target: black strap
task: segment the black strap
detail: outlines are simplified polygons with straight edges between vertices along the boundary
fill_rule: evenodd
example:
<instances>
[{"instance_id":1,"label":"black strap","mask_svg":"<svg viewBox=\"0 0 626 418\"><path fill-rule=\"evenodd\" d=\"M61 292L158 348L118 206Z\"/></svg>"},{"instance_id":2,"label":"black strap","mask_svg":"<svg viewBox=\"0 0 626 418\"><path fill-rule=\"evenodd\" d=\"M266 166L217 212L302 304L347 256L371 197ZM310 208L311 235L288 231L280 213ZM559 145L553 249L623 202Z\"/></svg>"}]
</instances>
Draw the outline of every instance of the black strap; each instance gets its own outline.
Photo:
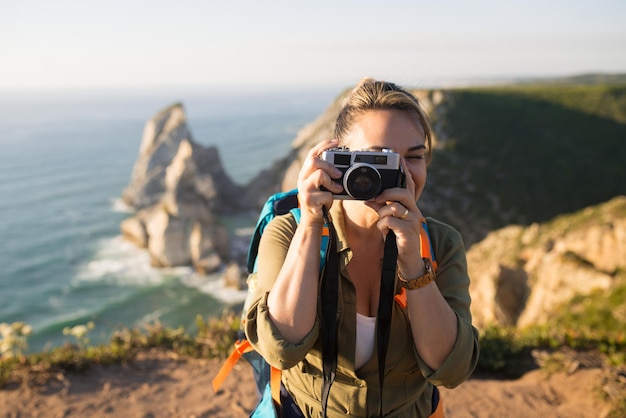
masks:
<instances>
[{"instance_id":1,"label":"black strap","mask_svg":"<svg viewBox=\"0 0 626 418\"><path fill-rule=\"evenodd\" d=\"M385 240L383 264L382 268L377 323L377 343L380 393L379 416L383 417L383 391L385 370L386 356L388 347L391 324L392 308L394 297L394 287L397 265L397 260L398 252L395 233L390 229Z\"/></svg>"},{"instance_id":2,"label":"black strap","mask_svg":"<svg viewBox=\"0 0 626 418\"><path fill-rule=\"evenodd\" d=\"M324 206L324 220L329 229L329 235L328 248L326 253L327 259L322 273L321 294L321 302L322 306L321 319L322 352L323 366L324 382L322 390L322 403L323 417L327 417L327 406L330 389L336 377L337 359L337 316L339 277L339 263L337 250L336 233L335 229L331 221L326 208Z\"/></svg>"},{"instance_id":3,"label":"black strap","mask_svg":"<svg viewBox=\"0 0 626 418\"><path fill-rule=\"evenodd\" d=\"M323 417L327 417L327 406L330 389L336 377L337 359L337 314L339 283L339 262L337 250L336 232L325 207L324 209L324 220L329 229L329 238L326 262L322 274L321 292L322 316L321 332L322 340L322 353L324 382L322 390L322 405ZM386 357L391 327L391 320L398 252L395 233L390 230L385 240L383 263L381 275L381 283L377 321L377 341L379 376L380 394L380 416L383 416L382 396L383 392Z\"/></svg>"}]
</instances>

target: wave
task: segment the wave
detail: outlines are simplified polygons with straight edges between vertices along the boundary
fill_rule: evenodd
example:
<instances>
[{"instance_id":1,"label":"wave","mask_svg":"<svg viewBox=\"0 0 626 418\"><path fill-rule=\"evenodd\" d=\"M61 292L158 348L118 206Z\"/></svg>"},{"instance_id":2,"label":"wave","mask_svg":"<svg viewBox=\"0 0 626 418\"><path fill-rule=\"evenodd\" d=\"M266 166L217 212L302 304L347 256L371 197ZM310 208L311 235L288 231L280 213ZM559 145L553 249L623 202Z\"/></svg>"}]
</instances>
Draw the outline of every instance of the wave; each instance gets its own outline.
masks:
<instances>
[{"instance_id":1,"label":"wave","mask_svg":"<svg viewBox=\"0 0 626 418\"><path fill-rule=\"evenodd\" d=\"M183 285L196 289L215 298L224 303L230 304L243 302L247 294L247 290L238 290L226 287L219 273L206 275L198 274L190 267L155 268L150 265L150 257L147 251L139 248L124 239L121 235L100 241L99 247L90 261L79 268L72 283L76 288L89 283L104 282L121 286L156 286L174 278L178 278Z\"/></svg>"},{"instance_id":2,"label":"wave","mask_svg":"<svg viewBox=\"0 0 626 418\"><path fill-rule=\"evenodd\" d=\"M248 290L240 290L225 286L220 274L204 275L192 274L181 278L181 282L185 285L189 287L195 288L202 292L211 296L226 304L235 304L243 302L248 294Z\"/></svg>"},{"instance_id":3,"label":"wave","mask_svg":"<svg viewBox=\"0 0 626 418\"><path fill-rule=\"evenodd\" d=\"M121 198L117 197L111 199L111 208L112 212L117 213L124 213L128 214L136 212L135 211L135 209L125 203Z\"/></svg>"},{"instance_id":4,"label":"wave","mask_svg":"<svg viewBox=\"0 0 626 418\"><path fill-rule=\"evenodd\" d=\"M79 268L73 280L73 286L79 286L85 282L106 282L129 286L158 285L168 278L162 272L151 266L148 252L139 248L127 241L121 236L105 239L98 244L98 248L91 260ZM181 269L180 273L184 274L188 271Z\"/></svg>"}]
</instances>

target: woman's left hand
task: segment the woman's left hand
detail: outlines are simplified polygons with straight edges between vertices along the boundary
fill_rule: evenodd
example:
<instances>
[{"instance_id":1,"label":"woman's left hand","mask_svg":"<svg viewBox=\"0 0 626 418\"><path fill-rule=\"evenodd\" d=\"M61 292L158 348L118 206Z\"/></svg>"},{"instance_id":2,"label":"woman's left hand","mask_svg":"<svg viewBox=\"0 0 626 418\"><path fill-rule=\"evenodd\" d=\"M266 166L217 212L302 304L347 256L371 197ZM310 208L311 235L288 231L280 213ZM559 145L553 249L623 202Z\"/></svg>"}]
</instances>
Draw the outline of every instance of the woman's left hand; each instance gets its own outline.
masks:
<instances>
[{"instance_id":1,"label":"woman's left hand","mask_svg":"<svg viewBox=\"0 0 626 418\"><path fill-rule=\"evenodd\" d=\"M415 194L415 184L409 172L404 166L406 175L406 188L395 188L387 189L372 201L366 203L378 212L379 218L377 227L385 237L390 229L395 232L398 251L398 266L405 276L418 275L423 268L420 250L420 233L422 214L417 205L417 198Z\"/></svg>"}]
</instances>

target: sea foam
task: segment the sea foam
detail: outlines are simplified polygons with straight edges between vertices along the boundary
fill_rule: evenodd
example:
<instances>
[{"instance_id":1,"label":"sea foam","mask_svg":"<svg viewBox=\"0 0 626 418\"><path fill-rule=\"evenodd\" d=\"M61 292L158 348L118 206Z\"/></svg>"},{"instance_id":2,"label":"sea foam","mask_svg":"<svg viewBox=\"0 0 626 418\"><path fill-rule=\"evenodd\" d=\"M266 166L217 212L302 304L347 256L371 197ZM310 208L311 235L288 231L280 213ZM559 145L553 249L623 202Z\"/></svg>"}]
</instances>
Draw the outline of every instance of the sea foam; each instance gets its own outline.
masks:
<instances>
[{"instance_id":1,"label":"sea foam","mask_svg":"<svg viewBox=\"0 0 626 418\"><path fill-rule=\"evenodd\" d=\"M247 290L238 290L226 287L219 273L206 275L197 274L191 267L154 268L150 264L150 257L147 251L138 247L126 240L121 236L102 240L92 259L80 268L74 278L73 285L77 286L90 282L102 282L113 283L120 286L155 286L177 277L183 285L193 288L210 295L223 302L229 304L242 302L247 294Z\"/></svg>"},{"instance_id":2,"label":"sea foam","mask_svg":"<svg viewBox=\"0 0 626 418\"><path fill-rule=\"evenodd\" d=\"M167 278L162 272L150 265L150 257L147 251L138 248L133 244L125 240L120 235L112 238L101 240L95 253L91 259L79 269L75 277L74 285L84 282L96 282L101 281L123 285L135 286L160 284Z\"/></svg>"},{"instance_id":3,"label":"sea foam","mask_svg":"<svg viewBox=\"0 0 626 418\"><path fill-rule=\"evenodd\" d=\"M117 213L133 213L135 210L130 206L125 203L122 199L118 197L119 198L112 198L111 201L111 208L112 212Z\"/></svg>"},{"instance_id":4,"label":"sea foam","mask_svg":"<svg viewBox=\"0 0 626 418\"><path fill-rule=\"evenodd\" d=\"M243 302L248 294L248 290L240 290L233 288L224 286L224 282L219 274L201 275L194 273L181 278L181 282L187 286L195 288L204 293L208 294L226 304L235 304Z\"/></svg>"}]
</instances>

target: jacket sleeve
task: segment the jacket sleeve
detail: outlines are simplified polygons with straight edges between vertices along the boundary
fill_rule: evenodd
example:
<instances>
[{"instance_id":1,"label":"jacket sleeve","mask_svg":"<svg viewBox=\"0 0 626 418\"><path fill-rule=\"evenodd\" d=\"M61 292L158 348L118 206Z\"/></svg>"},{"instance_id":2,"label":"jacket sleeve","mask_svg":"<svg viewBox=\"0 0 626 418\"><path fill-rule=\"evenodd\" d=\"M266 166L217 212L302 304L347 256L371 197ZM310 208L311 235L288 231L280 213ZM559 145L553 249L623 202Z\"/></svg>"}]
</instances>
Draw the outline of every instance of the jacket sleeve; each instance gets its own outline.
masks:
<instances>
[{"instance_id":1,"label":"jacket sleeve","mask_svg":"<svg viewBox=\"0 0 626 418\"><path fill-rule=\"evenodd\" d=\"M455 313L457 318L457 336L455 344L447 359L437 370L432 370L419 356L415 350L419 365L425 378L435 385L451 388L456 387L469 377L477 365L479 353L478 331L473 327L470 309L469 280L465 251L462 239L459 233L451 227L435 220L429 219L429 227L437 261L436 283L443 296Z\"/></svg>"},{"instance_id":2,"label":"jacket sleeve","mask_svg":"<svg viewBox=\"0 0 626 418\"><path fill-rule=\"evenodd\" d=\"M319 319L317 319L311 331L300 343L296 344L286 342L273 323L269 315L267 304L267 297L283 265L292 238L297 227L297 223L291 214L274 218L266 228L261 238L258 255L258 270L256 274L256 286L248 309L245 315L244 329L247 337L254 349L258 351L272 366L282 370L292 367L302 360L313 346L319 335Z\"/></svg>"}]
</instances>

